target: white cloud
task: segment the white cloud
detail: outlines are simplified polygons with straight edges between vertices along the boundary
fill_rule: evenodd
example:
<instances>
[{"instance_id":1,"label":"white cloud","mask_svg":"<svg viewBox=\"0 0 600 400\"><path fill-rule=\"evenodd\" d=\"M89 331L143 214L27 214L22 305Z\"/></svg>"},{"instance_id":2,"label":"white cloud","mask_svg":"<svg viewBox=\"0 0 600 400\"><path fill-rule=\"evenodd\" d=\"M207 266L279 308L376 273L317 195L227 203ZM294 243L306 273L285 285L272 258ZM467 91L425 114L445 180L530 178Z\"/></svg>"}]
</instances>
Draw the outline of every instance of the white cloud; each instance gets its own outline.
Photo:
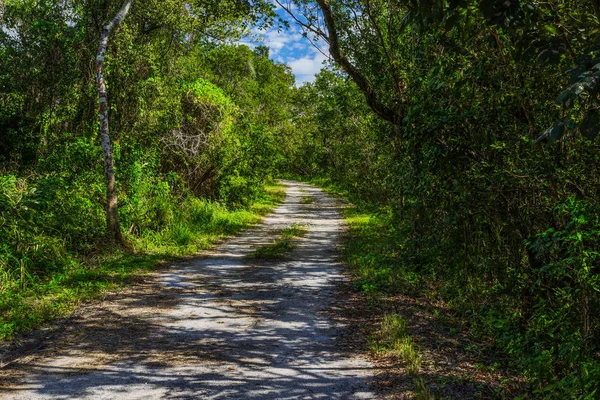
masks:
<instances>
[{"instance_id":1,"label":"white cloud","mask_svg":"<svg viewBox=\"0 0 600 400\"><path fill-rule=\"evenodd\" d=\"M302 33L301 29L297 25L292 25L289 30L278 31L275 27L267 30L252 29L251 36L247 37L253 42L249 45L253 48L258 45L262 45L267 46L270 50L270 58L277 62L284 63L290 66L294 75L296 76L296 85L300 86L306 82L311 82L315 80L314 75L320 71L323 66L323 61L328 58L319 52Z\"/></svg>"},{"instance_id":2,"label":"white cloud","mask_svg":"<svg viewBox=\"0 0 600 400\"><path fill-rule=\"evenodd\" d=\"M279 31L275 28L268 30L254 30L252 33L260 39L260 43L270 48L270 53L273 55L277 55L279 51L289 46L291 48L297 43L303 40L302 34L296 29L292 29L285 31Z\"/></svg>"},{"instance_id":3,"label":"white cloud","mask_svg":"<svg viewBox=\"0 0 600 400\"><path fill-rule=\"evenodd\" d=\"M301 58L292 60L288 60L288 65L291 67L295 74L302 75L313 75L320 71L322 67L322 63L326 58L320 53L315 53L317 54L307 55Z\"/></svg>"},{"instance_id":4,"label":"white cloud","mask_svg":"<svg viewBox=\"0 0 600 400\"><path fill-rule=\"evenodd\" d=\"M312 53L297 59L291 59L286 62L291 67L292 71L296 77L296 84L299 86L306 82L310 82L314 81L314 76L323 68L323 62L328 58L316 50Z\"/></svg>"},{"instance_id":5,"label":"white cloud","mask_svg":"<svg viewBox=\"0 0 600 400\"><path fill-rule=\"evenodd\" d=\"M308 49L306 48L310 45L307 43L299 42L292 44L292 49L297 50L301 50Z\"/></svg>"}]
</instances>

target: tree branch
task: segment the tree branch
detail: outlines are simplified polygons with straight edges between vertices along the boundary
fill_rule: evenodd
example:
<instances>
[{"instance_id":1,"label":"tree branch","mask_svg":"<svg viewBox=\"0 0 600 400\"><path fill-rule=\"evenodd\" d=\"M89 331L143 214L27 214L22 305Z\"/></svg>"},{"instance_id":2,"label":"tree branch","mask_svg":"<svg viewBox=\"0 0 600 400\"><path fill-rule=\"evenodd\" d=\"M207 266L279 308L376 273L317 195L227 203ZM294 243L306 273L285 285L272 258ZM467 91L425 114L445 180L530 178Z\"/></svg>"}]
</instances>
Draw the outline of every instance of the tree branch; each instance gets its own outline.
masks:
<instances>
[{"instance_id":1,"label":"tree branch","mask_svg":"<svg viewBox=\"0 0 600 400\"><path fill-rule=\"evenodd\" d=\"M378 116L396 125L401 123L400 115L380 101L376 93L368 79L354 66L342 52L335 22L330 5L329 0L315 0L320 7L324 17L327 28L330 47L329 50L332 57L341 67L354 81L365 95L367 103Z\"/></svg>"}]
</instances>

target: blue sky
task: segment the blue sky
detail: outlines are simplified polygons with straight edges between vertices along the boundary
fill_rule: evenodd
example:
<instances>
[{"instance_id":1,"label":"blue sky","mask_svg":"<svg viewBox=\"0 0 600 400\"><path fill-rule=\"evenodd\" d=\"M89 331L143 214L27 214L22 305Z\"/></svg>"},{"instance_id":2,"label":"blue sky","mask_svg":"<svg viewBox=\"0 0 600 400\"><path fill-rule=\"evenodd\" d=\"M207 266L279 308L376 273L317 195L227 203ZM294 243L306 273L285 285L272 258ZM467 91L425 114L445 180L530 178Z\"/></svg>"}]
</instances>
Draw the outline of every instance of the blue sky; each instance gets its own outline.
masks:
<instances>
[{"instance_id":1,"label":"blue sky","mask_svg":"<svg viewBox=\"0 0 600 400\"><path fill-rule=\"evenodd\" d=\"M277 62L284 63L290 66L296 78L296 85L299 86L306 82L312 82L316 73L324 66L322 62L328 58L314 47L308 39L302 36L302 30L287 14L277 6L277 14L289 22L290 28L286 30L278 31L277 27L266 30L253 29L252 34L259 40L253 40L249 43L245 41L243 42L253 47L260 44L269 47L270 58ZM323 53L327 54L326 49L322 48Z\"/></svg>"}]
</instances>

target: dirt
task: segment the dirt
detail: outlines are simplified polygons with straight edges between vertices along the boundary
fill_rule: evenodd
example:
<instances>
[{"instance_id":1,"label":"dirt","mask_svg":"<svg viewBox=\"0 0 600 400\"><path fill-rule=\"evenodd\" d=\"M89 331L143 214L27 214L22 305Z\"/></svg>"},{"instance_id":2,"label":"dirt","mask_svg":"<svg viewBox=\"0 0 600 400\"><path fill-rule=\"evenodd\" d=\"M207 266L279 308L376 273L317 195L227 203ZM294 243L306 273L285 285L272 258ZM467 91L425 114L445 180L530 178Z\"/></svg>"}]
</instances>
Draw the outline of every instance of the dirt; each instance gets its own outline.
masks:
<instances>
[{"instance_id":1,"label":"dirt","mask_svg":"<svg viewBox=\"0 0 600 400\"><path fill-rule=\"evenodd\" d=\"M352 319L352 313L335 311L348 309L352 301L340 288L348 288L348 284L338 260L338 247L342 220L339 213L339 203L315 187L285 180L288 187L287 198L260 226L224 243L202 257L173 265L101 303L86 307L45 337L43 333L29 345L30 351L0 370L0 399L294 399L378 399L374 385L377 369L361 352L365 347L353 329L361 322ZM273 241L282 229L294 223L306 225L310 230L282 260L269 262L250 260L245 256L256 247Z\"/></svg>"},{"instance_id":2,"label":"dirt","mask_svg":"<svg viewBox=\"0 0 600 400\"><path fill-rule=\"evenodd\" d=\"M379 300L370 310L380 315L389 314L400 314L407 323L407 332L412 338L422 360L419 375L434 399L497 399L530 398L531 394L526 381L517 371L511 369L490 338L475 337L470 331L468 319L456 314L454 310L442 301L413 293L391 295ZM407 374L404 363L390 355L377 354L373 360L378 367L378 385L381 392L386 394L385 398L390 400L415 398L415 388L414 379ZM377 329L372 327L370 331Z\"/></svg>"}]
</instances>

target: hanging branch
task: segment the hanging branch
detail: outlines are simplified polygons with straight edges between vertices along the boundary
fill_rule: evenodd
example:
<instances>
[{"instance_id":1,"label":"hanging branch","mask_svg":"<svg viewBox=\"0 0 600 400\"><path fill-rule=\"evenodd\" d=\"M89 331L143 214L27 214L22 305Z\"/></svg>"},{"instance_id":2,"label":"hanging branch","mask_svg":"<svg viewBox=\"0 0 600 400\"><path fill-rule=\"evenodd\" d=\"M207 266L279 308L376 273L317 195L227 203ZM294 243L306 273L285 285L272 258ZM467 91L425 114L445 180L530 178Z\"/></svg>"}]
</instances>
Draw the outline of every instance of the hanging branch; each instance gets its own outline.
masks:
<instances>
[{"instance_id":1,"label":"hanging branch","mask_svg":"<svg viewBox=\"0 0 600 400\"><path fill-rule=\"evenodd\" d=\"M344 53L341 48L340 41L336 24L331 7L330 0L315 0L322 13L324 21L324 27L315 24L311 19L307 18L307 21L303 21L294 14L292 7L284 5L282 0L275 0L275 2L299 24L303 28L321 38L329 45L329 52L331 56L335 61L350 77L357 85L364 95L368 104L375 113L385 120L399 126L402 121L401 115L389 107L381 101L368 78L356 67ZM398 84L399 89L402 85Z\"/></svg>"},{"instance_id":2,"label":"hanging branch","mask_svg":"<svg viewBox=\"0 0 600 400\"><path fill-rule=\"evenodd\" d=\"M330 47L329 51L333 58L354 81L364 94L367 102L374 112L384 119L394 124L399 124L401 121L399 115L394 111L381 102L368 79L357 69L343 53L341 49L337 28L334 19L329 0L315 0L320 7L323 14L328 33Z\"/></svg>"},{"instance_id":3,"label":"hanging branch","mask_svg":"<svg viewBox=\"0 0 600 400\"><path fill-rule=\"evenodd\" d=\"M110 35L113 30L122 23L129 10L133 0L126 0L117 14L108 24L103 27L96 58L96 81L98 90L99 102L99 108L100 130L102 142L102 147L104 155L104 163L107 188L106 215L108 231L119 244L124 242L120 226L118 215L116 185L114 170L114 164L110 139L109 130L108 107L106 85L103 73L103 68L104 58L107 48Z\"/></svg>"}]
</instances>

